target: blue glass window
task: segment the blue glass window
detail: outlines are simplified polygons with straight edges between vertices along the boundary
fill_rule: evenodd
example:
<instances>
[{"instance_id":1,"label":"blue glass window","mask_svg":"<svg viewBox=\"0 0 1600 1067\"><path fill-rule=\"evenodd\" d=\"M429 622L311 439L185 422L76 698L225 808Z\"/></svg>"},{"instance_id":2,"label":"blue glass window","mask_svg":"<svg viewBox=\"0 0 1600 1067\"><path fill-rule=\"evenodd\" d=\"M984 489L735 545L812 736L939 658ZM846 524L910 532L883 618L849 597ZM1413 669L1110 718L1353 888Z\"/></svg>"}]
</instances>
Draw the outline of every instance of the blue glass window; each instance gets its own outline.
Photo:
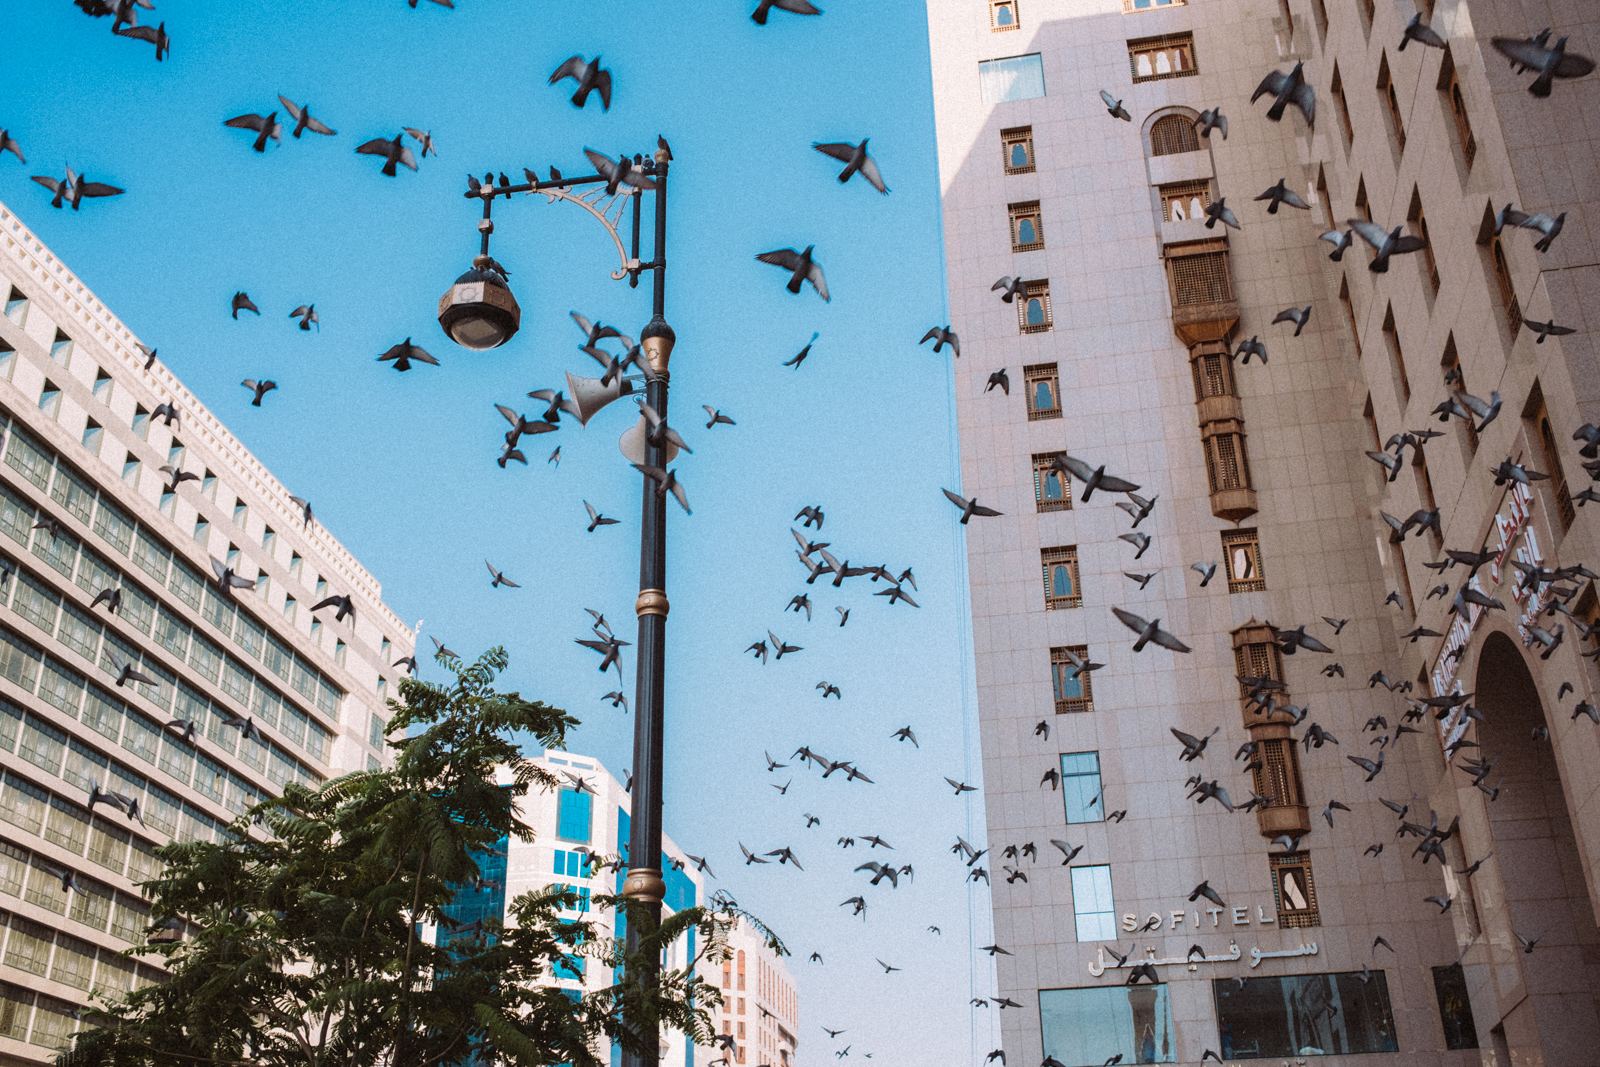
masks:
<instances>
[{"instance_id":1,"label":"blue glass window","mask_svg":"<svg viewBox=\"0 0 1600 1067\"><path fill-rule=\"evenodd\" d=\"M1029 326L1042 326L1046 323L1043 299L1036 297L1030 297L1027 301L1026 318ZM1041 393L1037 407L1043 407L1054 406L1048 402L1048 388L1044 383L1040 383L1040 389Z\"/></svg>"},{"instance_id":2,"label":"blue glass window","mask_svg":"<svg viewBox=\"0 0 1600 1067\"><path fill-rule=\"evenodd\" d=\"M591 833L592 809L592 798L590 794L569 789L562 789L559 794L558 807L558 823L557 834L563 840L579 842L589 842Z\"/></svg>"},{"instance_id":3,"label":"blue glass window","mask_svg":"<svg viewBox=\"0 0 1600 1067\"><path fill-rule=\"evenodd\" d=\"M1109 865L1071 867L1071 880L1077 940L1081 942L1112 940L1118 939Z\"/></svg>"},{"instance_id":4,"label":"blue glass window","mask_svg":"<svg viewBox=\"0 0 1600 1067\"><path fill-rule=\"evenodd\" d=\"M1037 98L1046 96L1041 57L1039 53L979 62L981 98L986 105Z\"/></svg>"},{"instance_id":5,"label":"blue glass window","mask_svg":"<svg viewBox=\"0 0 1600 1067\"><path fill-rule=\"evenodd\" d=\"M1175 1062L1175 1041L1169 1004L1167 984L1044 990L1039 991L1043 1052L1069 1067L1086 1067L1105 1063L1119 1056L1122 1064Z\"/></svg>"},{"instance_id":6,"label":"blue glass window","mask_svg":"<svg viewBox=\"0 0 1600 1067\"><path fill-rule=\"evenodd\" d=\"M1100 769L1097 752L1067 753L1061 756L1061 786L1064 799L1066 822L1070 824L1103 821L1103 803L1089 804L1099 799L1101 791Z\"/></svg>"}]
</instances>

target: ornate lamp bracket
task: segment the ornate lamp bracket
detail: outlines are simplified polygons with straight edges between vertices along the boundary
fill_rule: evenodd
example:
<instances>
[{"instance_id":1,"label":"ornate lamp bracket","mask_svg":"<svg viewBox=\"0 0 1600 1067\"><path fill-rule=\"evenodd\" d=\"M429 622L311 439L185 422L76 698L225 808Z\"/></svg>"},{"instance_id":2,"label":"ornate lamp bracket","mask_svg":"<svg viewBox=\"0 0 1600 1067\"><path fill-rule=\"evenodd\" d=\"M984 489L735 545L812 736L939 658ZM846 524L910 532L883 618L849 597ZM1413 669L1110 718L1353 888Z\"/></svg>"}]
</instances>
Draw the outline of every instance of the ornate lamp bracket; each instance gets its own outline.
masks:
<instances>
[{"instance_id":1,"label":"ornate lamp bracket","mask_svg":"<svg viewBox=\"0 0 1600 1067\"><path fill-rule=\"evenodd\" d=\"M604 185L581 194L576 194L565 188L555 187L530 190L528 195L544 195L552 205L558 201L566 201L586 211L601 224L612 238L619 256L620 268L611 272L612 280L621 280L638 272L642 265L637 257L629 257L626 246L618 228L630 200L639 196L641 190L632 186L623 186L614 194L606 194Z\"/></svg>"}]
</instances>

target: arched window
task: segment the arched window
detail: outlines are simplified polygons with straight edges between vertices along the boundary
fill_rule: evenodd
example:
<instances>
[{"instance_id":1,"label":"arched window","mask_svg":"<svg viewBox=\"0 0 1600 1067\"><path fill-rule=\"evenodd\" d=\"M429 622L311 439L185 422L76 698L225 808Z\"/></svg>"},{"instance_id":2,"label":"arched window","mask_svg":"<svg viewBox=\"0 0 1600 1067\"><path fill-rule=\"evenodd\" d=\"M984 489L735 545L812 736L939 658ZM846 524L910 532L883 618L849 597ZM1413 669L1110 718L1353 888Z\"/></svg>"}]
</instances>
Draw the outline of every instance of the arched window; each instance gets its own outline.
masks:
<instances>
[{"instance_id":1,"label":"arched window","mask_svg":"<svg viewBox=\"0 0 1600 1067\"><path fill-rule=\"evenodd\" d=\"M1046 322L1043 300L1038 297L1030 297L1027 302L1026 311L1026 320L1028 326L1043 326Z\"/></svg>"},{"instance_id":2,"label":"arched window","mask_svg":"<svg viewBox=\"0 0 1600 1067\"><path fill-rule=\"evenodd\" d=\"M1136 74L1140 77L1149 77L1153 72L1149 56L1145 54L1140 54L1136 60Z\"/></svg>"},{"instance_id":3,"label":"arched window","mask_svg":"<svg viewBox=\"0 0 1600 1067\"><path fill-rule=\"evenodd\" d=\"M1151 155L1156 156L1198 151L1201 147L1191 119L1185 116L1176 114L1162 117L1153 124L1150 130Z\"/></svg>"}]
</instances>

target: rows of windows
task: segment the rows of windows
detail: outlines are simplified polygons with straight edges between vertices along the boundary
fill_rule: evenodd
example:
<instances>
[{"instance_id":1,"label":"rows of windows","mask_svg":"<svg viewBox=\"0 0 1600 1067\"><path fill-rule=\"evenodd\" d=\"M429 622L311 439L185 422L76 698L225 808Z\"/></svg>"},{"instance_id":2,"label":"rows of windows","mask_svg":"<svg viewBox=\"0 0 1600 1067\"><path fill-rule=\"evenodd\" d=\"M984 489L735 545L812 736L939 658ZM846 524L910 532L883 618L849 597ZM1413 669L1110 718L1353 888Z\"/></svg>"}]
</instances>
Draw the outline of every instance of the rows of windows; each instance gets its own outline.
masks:
<instances>
[{"instance_id":1,"label":"rows of windows","mask_svg":"<svg viewBox=\"0 0 1600 1067\"><path fill-rule=\"evenodd\" d=\"M335 720L344 693L310 662L292 652L248 612L229 599L220 598L202 574L164 546L158 538L97 492L92 485L14 423L6 435L4 461L11 467L146 574L150 580L165 587L242 650ZM41 516L19 493L0 483L0 530L25 548L32 544L34 553L69 580L74 580L90 594L121 585L128 622L148 635L158 613L156 603L95 552L64 530L53 534L31 529ZM198 647L216 647L164 608L159 613L172 621L165 623L164 646L180 657L195 652L188 648L191 632ZM197 667L212 680L221 654L201 650ZM227 566L238 567L238 549L228 552Z\"/></svg>"},{"instance_id":2,"label":"rows of windows","mask_svg":"<svg viewBox=\"0 0 1600 1067\"><path fill-rule=\"evenodd\" d=\"M66 1051L79 1025L77 1008L44 994L36 994L12 985L0 982L0 1035L56 1052Z\"/></svg>"},{"instance_id":3,"label":"rows of windows","mask_svg":"<svg viewBox=\"0 0 1600 1067\"><path fill-rule=\"evenodd\" d=\"M20 327L25 323L29 299L13 285L7 303L7 316ZM59 416L60 389L47 379L42 390L39 405L40 410L53 420ZM101 404L109 405L115 381L106 370L98 368L91 392ZM91 454L99 455L104 434L102 425L90 416L83 433L82 443ZM58 328L50 352L51 358L66 367L73 350L74 341ZM122 468L123 480L137 489L144 464L133 452L126 452ZM137 404L130 428L146 441L154 413ZM217 501L218 477L207 467L198 478L200 496L213 502ZM176 470L183 471L186 448L175 436L169 444L167 463ZM0 376L10 380L14 363L14 348L0 339ZM211 523L203 516L198 516L190 535L197 544L208 548ZM176 485L166 485L160 499L159 509L170 518L175 514ZM243 530L249 518L249 507L241 498L234 498L232 513L234 524ZM276 533L271 526L264 526L259 542L269 554L275 550ZM291 554L290 573L297 580L302 578L303 558L297 551ZM318 600L327 596L327 580L319 577L314 582ZM270 590L270 579L263 575L256 588L264 599ZM344 663L345 642L336 641L335 657L340 666ZM314 620L310 628L313 639L320 645L321 623ZM291 605L284 611L293 623L293 609ZM237 549L229 544L229 556L236 556Z\"/></svg>"},{"instance_id":4,"label":"rows of windows","mask_svg":"<svg viewBox=\"0 0 1600 1067\"><path fill-rule=\"evenodd\" d=\"M281 783L285 780L319 781L322 777L280 745L262 738L248 739L221 724L235 716L228 708L208 698L148 654L57 593L37 577L0 552L0 566L16 578L0 587L0 602L47 636L53 637L116 680L124 663L157 680L157 686L133 685L142 699L166 712L191 721L222 750ZM215 683L249 715L321 764L327 765L332 736L307 714L255 679L234 660L197 635L186 662L200 675ZM31 692L36 686L41 697L76 719L98 700L105 701L104 691L70 667L16 633L3 632L5 675ZM174 629L163 630L163 621L183 626L163 610L155 616L157 641L170 650ZM120 710L128 707L120 698L109 703ZM132 599L124 596L124 613ZM125 717L119 712L112 721Z\"/></svg>"},{"instance_id":5,"label":"rows of windows","mask_svg":"<svg viewBox=\"0 0 1600 1067\"><path fill-rule=\"evenodd\" d=\"M16 755L88 796L96 786L104 792L120 794L136 804L142 826L159 831L176 840L223 840L225 830L219 822L130 767L75 738L69 738L38 716L25 713L8 702L0 702L0 750ZM81 801L56 794L8 771L0 795L0 817L136 882L152 877L158 866L151 844L131 832L132 818L125 829L90 813ZM261 791L200 755L194 787L227 811L239 815L261 799ZM180 759L196 755L179 741L171 741L162 730L142 741L143 753L134 753L147 763L175 767ZM154 747L158 741L171 749L158 757Z\"/></svg>"}]
</instances>

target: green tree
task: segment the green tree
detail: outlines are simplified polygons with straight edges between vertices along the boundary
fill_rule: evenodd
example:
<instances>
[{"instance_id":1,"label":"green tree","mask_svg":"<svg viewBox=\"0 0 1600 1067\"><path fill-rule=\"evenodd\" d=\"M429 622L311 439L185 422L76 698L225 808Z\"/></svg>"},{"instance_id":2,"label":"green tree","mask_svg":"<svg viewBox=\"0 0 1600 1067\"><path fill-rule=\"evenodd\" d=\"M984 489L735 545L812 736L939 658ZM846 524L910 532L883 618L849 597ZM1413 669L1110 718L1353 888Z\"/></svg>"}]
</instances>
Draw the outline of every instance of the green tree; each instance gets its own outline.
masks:
<instances>
[{"instance_id":1,"label":"green tree","mask_svg":"<svg viewBox=\"0 0 1600 1067\"><path fill-rule=\"evenodd\" d=\"M516 735L530 734L546 747L559 747L576 720L559 709L492 686L508 655L497 647L468 667L451 655L437 658L455 677L454 685L402 680L389 728L395 768L347 775L315 790L293 785L232 823L225 841L176 843L159 850L165 871L143 887L152 904L154 941L131 952L163 956L171 979L87 1011L84 1031L57 1062L68 1067L166 1067L189 1063L313 1067L413 1067L472 1063L599 1067L612 1041L642 1052L623 1017L653 1019L704 1044L716 1040L707 1009L721 1003L715 988L692 973L694 963L726 958L726 932L740 915L753 922L781 952L782 943L726 898L674 914L647 932L642 911L619 897L596 897L597 908L621 910L641 931L638 960L654 956L693 927L698 931L696 958L648 987L631 980L625 946L589 921L565 921L558 912L576 897L547 890L521 896L508 909L514 921L455 931L442 912L460 888L482 878L477 860L504 838L531 841L533 831L516 817L517 799L532 789L556 789L558 782L523 756ZM607 989L579 996L548 984L553 973L576 954L625 977ZM440 924L440 946L419 935L424 923Z\"/></svg>"}]
</instances>

